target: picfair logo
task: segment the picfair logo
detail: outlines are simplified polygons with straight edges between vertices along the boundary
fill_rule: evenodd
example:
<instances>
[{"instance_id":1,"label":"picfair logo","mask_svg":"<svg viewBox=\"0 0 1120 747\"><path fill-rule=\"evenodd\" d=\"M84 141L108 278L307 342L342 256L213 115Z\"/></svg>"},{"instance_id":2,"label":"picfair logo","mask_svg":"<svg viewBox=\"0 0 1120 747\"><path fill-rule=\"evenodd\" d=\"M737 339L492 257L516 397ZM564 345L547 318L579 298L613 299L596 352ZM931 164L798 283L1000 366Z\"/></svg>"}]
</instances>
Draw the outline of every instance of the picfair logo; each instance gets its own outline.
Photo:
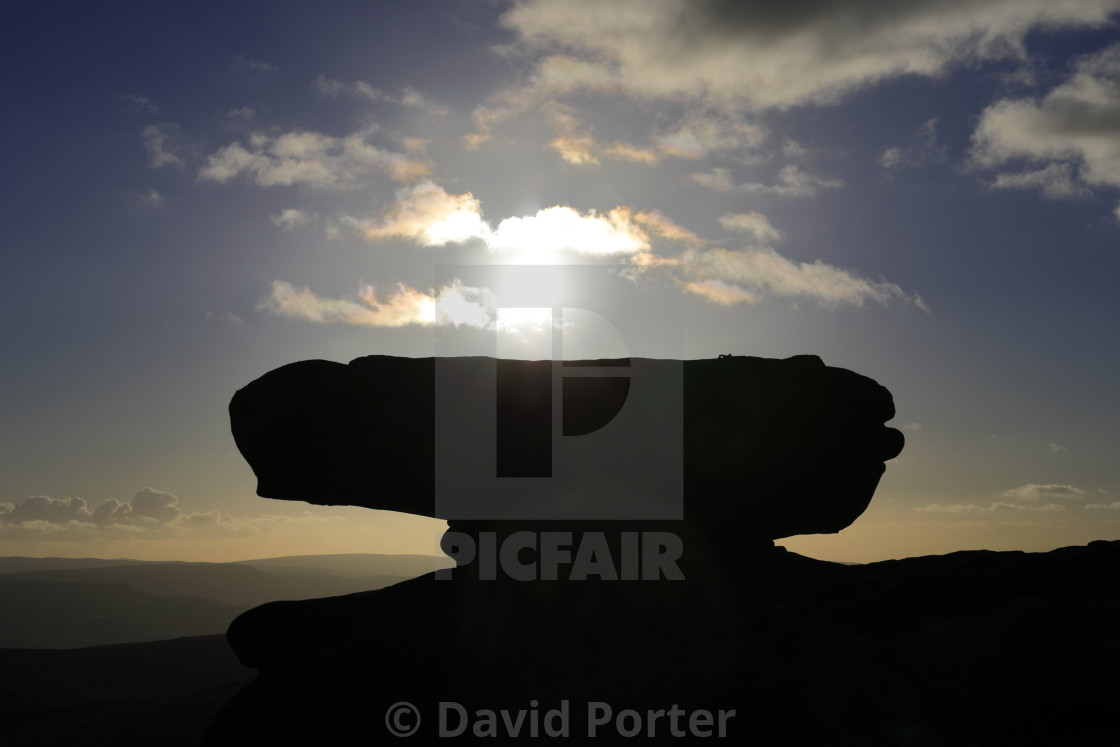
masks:
<instances>
[{"instance_id":1,"label":"picfair logo","mask_svg":"<svg viewBox=\"0 0 1120 747\"><path fill-rule=\"evenodd\" d=\"M683 364L677 361L656 361L631 355L631 340L680 339L680 318L670 309L653 320L641 315L632 297L636 290L621 268L560 266L445 266L440 282L474 290L473 300L492 321L483 338L449 325L437 328L436 365L436 510L441 517L457 519L677 519L683 516ZM478 357L480 347L492 355Z\"/></svg>"}]
</instances>

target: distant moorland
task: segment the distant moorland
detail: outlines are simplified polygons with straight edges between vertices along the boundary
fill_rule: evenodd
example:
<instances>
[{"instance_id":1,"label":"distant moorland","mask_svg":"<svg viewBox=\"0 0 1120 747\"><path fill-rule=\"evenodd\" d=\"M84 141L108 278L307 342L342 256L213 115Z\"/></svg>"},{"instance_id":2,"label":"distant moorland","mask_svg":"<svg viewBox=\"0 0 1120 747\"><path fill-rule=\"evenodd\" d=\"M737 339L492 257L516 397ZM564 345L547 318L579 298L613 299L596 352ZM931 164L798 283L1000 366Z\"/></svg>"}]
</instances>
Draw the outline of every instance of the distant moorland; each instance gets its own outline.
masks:
<instances>
[{"instance_id":1,"label":"distant moorland","mask_svg":"<svg viewBox=\"0 0 1120 747\"><path fill-rule=\"evenodd\" d=\"M451 564L450 559L418 555L353 554L284 557L226 563L164 562L92 559L0 557L0 648L73 648L160 640L222 633L239 613L269 601L342 595L379 588L401 581Z\"/></svg>"}]
</instances>

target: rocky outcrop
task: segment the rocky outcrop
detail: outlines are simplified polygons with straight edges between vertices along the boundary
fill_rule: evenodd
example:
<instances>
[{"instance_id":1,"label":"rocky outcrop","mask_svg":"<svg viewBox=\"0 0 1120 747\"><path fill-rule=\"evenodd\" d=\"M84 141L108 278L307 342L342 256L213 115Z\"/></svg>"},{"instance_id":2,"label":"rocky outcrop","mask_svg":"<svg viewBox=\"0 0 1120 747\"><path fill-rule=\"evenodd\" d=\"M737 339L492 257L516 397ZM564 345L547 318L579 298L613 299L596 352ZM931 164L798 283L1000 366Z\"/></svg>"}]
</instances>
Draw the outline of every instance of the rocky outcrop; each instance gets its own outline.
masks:
<instances>
[{"instance_id":1,"label":"rocky outcrop","mask_svg":"<svg viewBox=\"0 0 1120 747\"><path fill-rule=\"evenodd\" d=\"M838 532L864 512L888 461L902 450L902 433L883 424L895 415L891 393L870 379L844 369L825 366L817 356L799 356L783 360L729 356L681 362L640 359L576 362L569 366L628 367L635 376L656 376L673 367L684 368L680 378L667 377L663 400L681 402L684 518L686 530L732 547L803 533ZM452 519L452 529L514 531L525 524L474 523L475 516L447 515L436 502L436 360L369 356L346 365L317 360L294 363L264 375L237 392L229 407L235 441L257 476L259 496L325 504L347 504ZM547 474L552 362L498 361L486 358L442 359L444 392L467 401L497 394L499 469L513 476ZM627 377L564 379L563 416L564 435L587 433L610 421L626 398ZM575 521L589 518L575 501L558 517Z\"/></svg>"}]
</instances>

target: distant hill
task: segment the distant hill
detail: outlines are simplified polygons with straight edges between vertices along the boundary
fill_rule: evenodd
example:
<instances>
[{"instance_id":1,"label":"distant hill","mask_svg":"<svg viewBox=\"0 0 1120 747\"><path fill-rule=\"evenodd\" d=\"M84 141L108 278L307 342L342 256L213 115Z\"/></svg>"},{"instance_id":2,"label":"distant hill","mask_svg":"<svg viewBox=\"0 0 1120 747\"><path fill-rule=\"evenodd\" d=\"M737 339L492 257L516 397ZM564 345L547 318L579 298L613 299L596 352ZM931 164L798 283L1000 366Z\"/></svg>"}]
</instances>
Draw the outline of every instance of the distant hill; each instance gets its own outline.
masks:
<instances>
[{"instance_id":1,"label":"distant hill","mask_svg":"<svg viewBox=\"0 0 1120 747\"><path fill-rule=\"evenodd\" d=\"M434 570L438 560L427 555L354 555L298 556L225 563L155 562L124 560L0 557L0 647L37 648L64 648L165 639L179 636L222 633L240 612L270 601L342 595L380 588ZM451 560L442 557L440 567L451 566Z\"/></svg>"},{"instance_id":2,"label":"distant hill","mask_svg":"<svg viewBox=\"0 0 1120 747\"><path fill-rule=\"evenodd\" d=\"M428 573L438 568L450 568L455 564L448 556L436 557L423 555L351 554L315 555L281 557L242 561L236 564L246 565L262 570L283 570L291 572L326 573L338 576L355 576L366 577L386 575L410 578Z\"/></svg>"},{"instance_id":3,"label":"distant hill","mask_svg":"<svg viewBox=\"0 0 1120 747\"><path fill-rule=\"evenodd\" d=\"M72 558L57 558L53 557L41 558L10 556L0 557L0 574L18 573L27 571L48 570L67 570L89 568L95 568L144 563L145 561L126 559Z\"/></svg>"},{"instance_id":4,"label":"distant hill","mask_svg":"<svg viewBox=\"0 0 1120 747\"><path fill-rule=\"evenodd\" d=\"M266 572L247 565L231 564L179 564L143 564L65 570L33 571L0 575L0 589L26 583L48 586L56 583L75 584L124 585L154 597L169 597L184 596L206 599L245 608L280 599L299 599L347 594L385 586L404 579L409 576L337 576L326 573L311 573L281 569Z\"/></svg>"},{"instance_id":5,"label":"distant hill","mask_svg":"<svg viewBox=\"0 0 1120 747\"><path fill-rule=\"evenodd\" d=\"M51 582L0 582L0 607L5 611L0 617L0 640L6 648L66 648L132 641L154 640L220 632L244 609L210 600L183 596L156 597L122 584Z\"/></svg>"}]
</instances>

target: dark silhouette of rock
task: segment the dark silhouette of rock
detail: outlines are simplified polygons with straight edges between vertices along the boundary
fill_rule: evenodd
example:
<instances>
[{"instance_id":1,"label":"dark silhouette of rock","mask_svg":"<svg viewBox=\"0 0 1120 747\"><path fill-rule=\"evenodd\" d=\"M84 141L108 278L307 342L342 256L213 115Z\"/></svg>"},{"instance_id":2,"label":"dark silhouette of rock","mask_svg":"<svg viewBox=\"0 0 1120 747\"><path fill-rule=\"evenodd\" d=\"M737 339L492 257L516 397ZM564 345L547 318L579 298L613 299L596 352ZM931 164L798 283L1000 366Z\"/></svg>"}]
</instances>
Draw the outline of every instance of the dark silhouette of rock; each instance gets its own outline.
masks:
<instances>
[{"instance_id":1,"label":"dark silhouette of rock","mask_svg":"<svg viewBox=\"0 0 1120 747\"><path fill-rule=\"evenodd\" d=\"M855 520L867 507L888 460L902 451L903 435L883 423L895 416L891 393L870 379L847 370L825 366L817 356L798 356L783 360L736 356L683 362L683 459L685 518L691 529L734 546L804 533L837 532ZM299 362L272 371L237 392L229 406L234 440L257 476L259 496L331 505L348 504L453 519L452 528L473 533L484 530L515 531L517 525L473 521L439 512L435 499L435 360L369 356L346 365L322 361ZM510 476L545 474L547 470L552 362L500 361L484 358L445 359L444 364L456 366L456 395L468 400L498 390L498 440L509 434L499 446L498 472ZM626 397L626 378L564 379L564 433L586 433L609 421ZM681 362L629 359L565 364L665 368ZM568 518L587 519L574 504Z\"/></svg>"},{"instance_id":2,"label":"dark silhouette of rock","mask_svg":"<svg viewBox=\"0 0 1120 747\"><path fill-rule=\"evenodd\" d=\"M235 441L258 476L261 496L388 509L449 518L448 542L478 542L480 550L449 573L433 573L379 590L323 599L269 603L237 617L226 636L240 660L260 674L222 710L208 733L208 745L258 743L366 744L393 740L392 727L416 727L416 737L439 737L442 730L466 736L546 737L548 726L564 725L570 737L624 742L633 736L724 736L752 744L938 744L1113 743L1119 734L1109 712L1117 697L1117 648L1110 643L1120 617L1113 581L1120 570L1120 543L1099 543L1042 554L980 552L852 566L811 560L772 546L772 539L798 533L840 531L864 511L888 460L902 450L902 435L882 424L895 414L889 392L871 380L805 355L785 360L730 357L683 363L683 519L589 520L576 504L553 520L490 520L443 513L434 501L435 361L373 356L346 365L315 361L280 368L239 391L230 406ZM508 452L495 467L512 475L539 475L551 468L537 426L546 416L552 364L453 358L462 397L482 396L498 374L507 378L496 418ZM596 546L594 571L548 576L543 546L529 548L537 568L531 580L518 580L521 554L504 557L501 572L488 572L483 542L514 542L521 533L542 542L548 532L566 537L574 570L585 546ZM631 386L606 378L564 390L564 433L592 433L628 401ZM647 539L672 535L681 543L679 563L644 565ZM583 361L588 366L656 369L673 361ZM419 711L395 720L405 702Z\"/></svg>"}]
</instances>

